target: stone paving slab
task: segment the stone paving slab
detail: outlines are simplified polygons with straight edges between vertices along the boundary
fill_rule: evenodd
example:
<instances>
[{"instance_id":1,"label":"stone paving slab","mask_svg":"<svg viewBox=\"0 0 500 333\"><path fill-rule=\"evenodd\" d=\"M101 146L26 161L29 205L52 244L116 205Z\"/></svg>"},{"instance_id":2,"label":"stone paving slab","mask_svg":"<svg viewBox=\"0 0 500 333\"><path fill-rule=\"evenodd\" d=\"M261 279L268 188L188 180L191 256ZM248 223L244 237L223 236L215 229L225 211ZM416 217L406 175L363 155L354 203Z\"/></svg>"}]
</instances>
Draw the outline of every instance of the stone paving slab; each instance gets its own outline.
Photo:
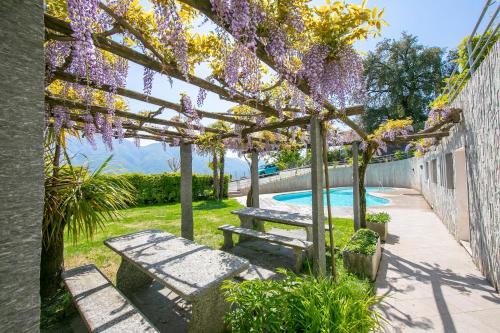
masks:
<instances>
[{"instance_id":1,"label":"stone paving slab","mask_svg":"<svg viewBox=\"0 0 500 333\"><path fill-rule=\"evenodd\" d=\"M379 308L388 322L385 328L386 332L440 332L452 333L465 332L477 333L500 332L500 296L481 274L466 251L451 235L423 198L416 191L400 189L396 192L380 193L391 198L392 205L373 210L387 211L391 216L392 220L389 225L389 238L385 245L376 285L378 294L387 296Z\"/></svg>"}]
</instances>

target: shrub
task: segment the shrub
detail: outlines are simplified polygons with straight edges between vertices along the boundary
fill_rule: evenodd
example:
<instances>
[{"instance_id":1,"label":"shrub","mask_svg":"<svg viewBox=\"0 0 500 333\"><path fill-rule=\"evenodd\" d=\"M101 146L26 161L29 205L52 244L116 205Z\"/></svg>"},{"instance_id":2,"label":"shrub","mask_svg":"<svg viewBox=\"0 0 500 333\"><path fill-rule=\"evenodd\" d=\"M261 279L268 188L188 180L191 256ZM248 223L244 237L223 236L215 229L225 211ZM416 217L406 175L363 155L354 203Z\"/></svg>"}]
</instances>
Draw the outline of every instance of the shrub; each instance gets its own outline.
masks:
<instances>
[{"instance_id":1,"label":"shrub","mask_svg":"<svg viewBox=\"0 0 500 333\"><path fill-rule=\"evenodd\" d=\"M398 150L394 152L394 156L396 160L401 160L406 158L405 154L403 154L405 153L399 150Z\"/></svg>"},{"instance_id":2,"label":"shrub","mask_svg":"<svg viewBox=\"0 0 500 333\"><path fill-rule=\"evenodd\" d=\"M180 202L180 173L149 174L132 173L128 174L111 175L107 177L118 179L124 179L131 183L135 189L136 201L137 205L143 205ZM209 175L203 175L193 174L193 200L202 200L212 198L214 193L213 177ZM224 197L227 197L230 177L226 174L225 181Z\"/></svg>"},{"instance_id":3,"label":"shrub","mask_svg":"<svg viewBox=\"0 0 500 333\"><path fill-rule=\"evenodd\" d=\"M345 250L355 253L366 255L372 255L375 253L379 236L376 232L368 229L361 229L357 231L346 245Z\"/></svg>"},{"instance_id":4,"label":"shrub","mask_svg":"<svg viewBox=\"0 0 500 333\"><path fill-rule=\"evenodd\" d=\"M337 283L328 278L317 279L310 276L302 278L289 273L283 273L286 277L281 281L271 280L255 280L239 283L232 281L226 281L223 286L227 301L233 305L231 310L226 316L226 322L230 325L232 332L369 332L380 331L380 314L372 308L379 300L373 293L371 286L368 282L357 279L350 275L343 275Z\"/></svg>"},{"instance_id":5,"label":"shrub","mask_svg":"<svg viewBox=\"0 0 500 333\"><path fill-rule=\"evenodd\" d=\"M381 213L377 213L373 214L369 213L366 215L366 220L367 222L378 223L387 223L391 221L390 215L388 213L384 212L379 212Z\"/></svg>"}]
</instances>

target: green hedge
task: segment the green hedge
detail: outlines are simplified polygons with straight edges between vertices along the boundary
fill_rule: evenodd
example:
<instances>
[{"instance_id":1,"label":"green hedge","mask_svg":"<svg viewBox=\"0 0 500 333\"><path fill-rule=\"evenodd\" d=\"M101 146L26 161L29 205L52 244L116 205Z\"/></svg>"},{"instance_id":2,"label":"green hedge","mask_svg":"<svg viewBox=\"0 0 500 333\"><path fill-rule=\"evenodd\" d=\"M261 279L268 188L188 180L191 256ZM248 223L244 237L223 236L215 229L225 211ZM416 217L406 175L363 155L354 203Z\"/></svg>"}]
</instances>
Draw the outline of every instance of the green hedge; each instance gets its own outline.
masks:
<instances>
[{"instance_id":1,"label":"green hedge","mask_svg":"<svg viewBox=\"0 0 500 333\"><path fill-rule=\"evenodd\" d=\"M136 191L136 205L144 205L166 203L173 203L180 202L180 173L148 174L132 173L130 174L124 174L108 176L114 178L124 178L132 184ZM193 174L193 200L201 200L213 198L214 194L213 177L209 175L203 175ZM228 191L228 185L230 180L230 176L226 175L225 180L224 196L227 197Z\"/></svg>"}]
</instances>

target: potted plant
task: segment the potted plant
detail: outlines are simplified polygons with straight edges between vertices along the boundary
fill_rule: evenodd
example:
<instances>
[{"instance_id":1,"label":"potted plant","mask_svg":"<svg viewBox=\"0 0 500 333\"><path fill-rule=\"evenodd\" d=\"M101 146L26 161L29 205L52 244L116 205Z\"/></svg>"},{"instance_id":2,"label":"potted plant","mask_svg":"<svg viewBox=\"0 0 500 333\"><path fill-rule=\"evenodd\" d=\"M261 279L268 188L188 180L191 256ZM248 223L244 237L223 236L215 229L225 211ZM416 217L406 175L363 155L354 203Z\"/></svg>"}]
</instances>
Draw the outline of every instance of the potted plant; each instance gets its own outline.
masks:
<instances>
[{"instance_id":1,"label":"potted plant","mask_svg":"<svg viewBox=\"0 0 500 333\"><path fill-rule=\"evenodd\" d=\"M366 224L367 228L374 231L378 233L382 242L386 242L388 231L388 223L391 219L389 214L385 212L381 212L373 214L368 213L366 216Z\"/></svg>"},{"instance_id":2,"label":"potted plant","mask_svg":"<svg viewBox=\"0 0 500 333\"><path fill-rule=\"evenodd\" d=\"M367 229L359 229L352 237L345 247L342 254L345 268L350 272L363 275L368 277L373 281L375 280L381 257L381 244L379 235L374 231Z\"/></svg>"}]
</instances>

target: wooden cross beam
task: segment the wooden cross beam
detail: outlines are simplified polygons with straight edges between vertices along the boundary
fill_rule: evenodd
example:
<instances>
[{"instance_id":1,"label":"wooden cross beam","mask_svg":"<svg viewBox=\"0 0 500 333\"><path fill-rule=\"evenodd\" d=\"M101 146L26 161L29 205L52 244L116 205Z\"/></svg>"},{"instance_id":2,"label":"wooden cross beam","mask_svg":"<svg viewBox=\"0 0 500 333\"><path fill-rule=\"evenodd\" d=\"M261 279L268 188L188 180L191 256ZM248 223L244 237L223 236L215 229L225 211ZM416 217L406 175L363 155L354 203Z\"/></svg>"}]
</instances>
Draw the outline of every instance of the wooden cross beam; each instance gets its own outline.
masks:
<instances>
[{"instance_id":1,"label":"wooden cross beam","mask_svg":"<svg viewBox=\"0 0 500 333\"><path fill-rule=\"evenodd\" d=\"M117 87L115 90L115 94L122 96L156 105L165 107L181 113L183 112L182 107L180 104L175 103L162 99L124 88ZM73 74L61 71L54 71L53 77L60 80L92 87L92 88L106 92L113 92L113 89L108 85L102 85L100 86L84 78L79 78ZM251 126L255 125L253 122L241 119L237 119L233 117L196 109L196 111L200 118L207 118L225 121L246 126Z\"/></svg>"},{"instance_id":2,"label":"wooden cross beam","mask_svg":"<svg viewBox=\"0 0 500 333\"><path fill-rule=\"evenodd\" d=\"M94 105L87 106L86 104L78 102L46 95L45 100L46 104L63 106L74 109L89 110L94 116L95 113L108 114L108 108L100 106ZM143 116L133 113L125 111L114 109L114 114L117 116L142 122L175 127L177 128L190 129L188 125L184 123L163 119L147 117ZM203 128L208 132L219 134L223 134L226 133L212 128ZM200 129L202 128L193 124L192 129Z\"/></svg>"}]
</instances>

